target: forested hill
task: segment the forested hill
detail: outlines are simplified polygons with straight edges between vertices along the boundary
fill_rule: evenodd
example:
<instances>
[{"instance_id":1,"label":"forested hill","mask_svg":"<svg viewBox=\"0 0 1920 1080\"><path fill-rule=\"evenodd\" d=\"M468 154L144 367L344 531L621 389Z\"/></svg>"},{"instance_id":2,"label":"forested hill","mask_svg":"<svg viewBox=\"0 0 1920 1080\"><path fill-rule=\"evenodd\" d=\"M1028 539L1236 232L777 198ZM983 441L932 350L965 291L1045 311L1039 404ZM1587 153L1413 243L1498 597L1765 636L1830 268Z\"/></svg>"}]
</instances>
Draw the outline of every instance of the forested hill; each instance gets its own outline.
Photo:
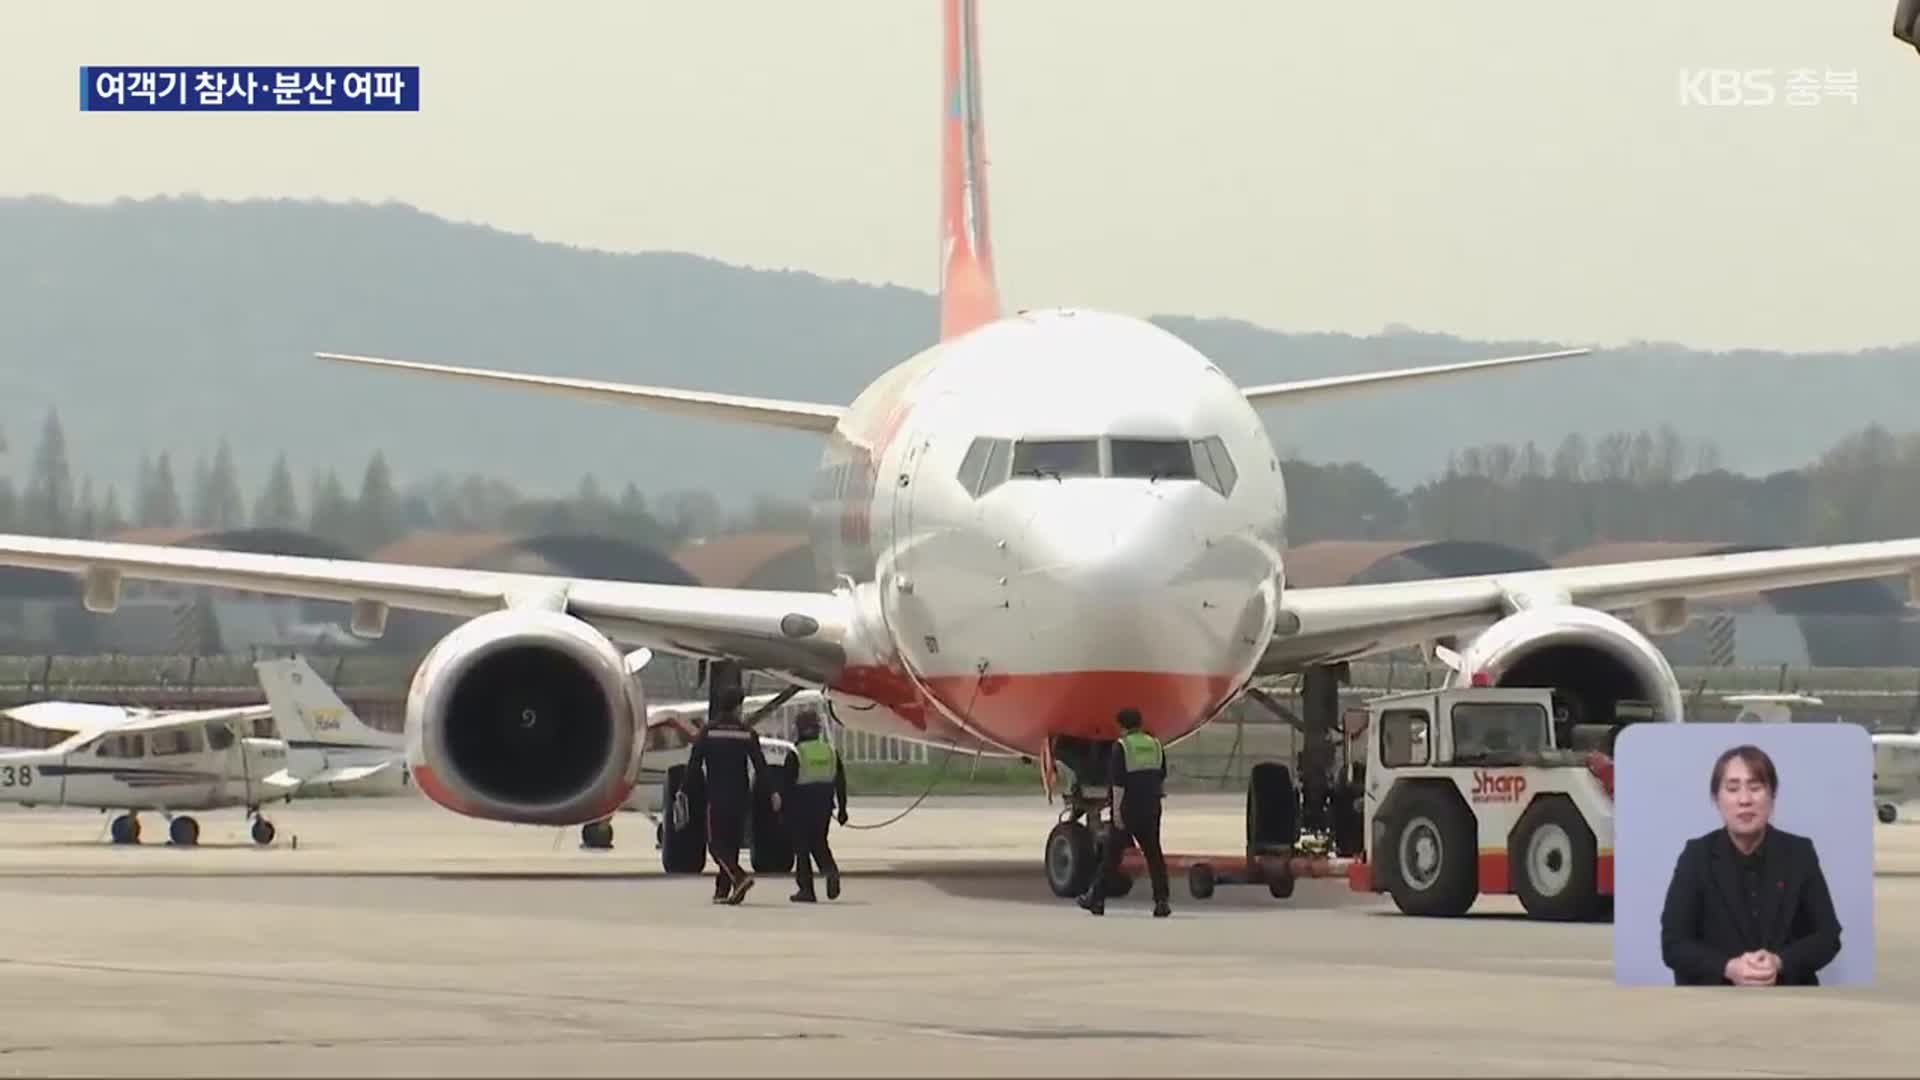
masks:
<instances>
[{"instance_id":1,"label":"forested hill","mask_svg":"<svg viewBox=\"0 0 1920 1080\"><path fill-rule=\"evenodd\" d=\"M737 502L757 493L802 495L817 443L814 437L657 415L642 410L344 367L311 358L320 349L843 402L888 365L927 345L935 331L935 303L925 292L729 266L675 252L608 255L444 220L401 205L163 199L94 206L0 198L0 424L19 459L51 408L58 407L77 469L132 489L131 463L166 449L185 462L230 439L242 482L251 490L283 448L298 474L330 466L355 477L375 447L384 450L404 481L432 471L488 473L532 491L568 491L590 470L616 488L632 480L646 493L704 487ZM1690 441L1716 443L1725 467L1754 474L1801 466L1870 421L1904 432L1920 392L1920 346L1853 354L1700 353L1673 346L1636 346L1538 369L1379 392L1328 404L1269 409L1268 424L1282 453L1320 462L1361 461L1404 488L1440 472L1451 450L1484 442L1540 442L1671 424ZM1565 342L1482 342L1406 332L1372 337L1282 333L1233 322L1168 316L1157 319L1248 382L1531 350Z\"/></svg>"}]
</instances>

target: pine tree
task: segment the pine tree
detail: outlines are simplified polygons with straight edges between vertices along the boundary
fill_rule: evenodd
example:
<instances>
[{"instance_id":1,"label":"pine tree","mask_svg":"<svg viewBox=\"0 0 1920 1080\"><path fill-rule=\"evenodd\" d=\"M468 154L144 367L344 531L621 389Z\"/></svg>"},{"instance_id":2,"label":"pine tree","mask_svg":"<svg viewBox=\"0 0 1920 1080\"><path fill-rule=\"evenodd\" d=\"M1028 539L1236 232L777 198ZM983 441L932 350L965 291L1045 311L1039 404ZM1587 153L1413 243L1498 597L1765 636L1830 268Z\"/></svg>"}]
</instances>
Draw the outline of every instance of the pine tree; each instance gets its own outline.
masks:
<instances>
[{"instance_id":1,"label":"pine tree","mask_svg":"<svg viewBox=\"0 0 1920 1080\"><path fill-rule=\"evenodd\" d=\"M376 451L367 465L355 511L354 545L363 552L370 552L396 539L400 531L400 508L391 473L383 454Z\"/></svg>"},{"instance_id":2,"label":"pine tree","mask_svg":"<svg viewBox=\"0 0 1920 1080\"><path fill-rule=\"evenodd\" d=\"M316 480L312 485L308 531L316 536L338 544L349 546L353 545L356 523L355 505L347 496L336 471L329 469L323 478Z\"/></svg>"},{"instance_id":3,"label":"pine tree","mask_svg":"<svg viewBox=\"0 0 1920 1080\"><path fill-rule=\"evenodd\" d=\"M196 524L203 528L225 531L244 527L244 502L235 471L229 444L223 439L218 448L213 462L198 486L194 516Z\"/></svg>"},{"instance_id":4,"label":"pine tree","mask_svg":"<svg viewBox=\"0 0 1920 1080\"><path fill-rule=\"evenodd\" d=\"M75 506L72 536L82 538L93 538L99 535L98 505L95 500L91 477L82 478L79 496Z\"/></svg>"},{"instance_id":5,"label":"pine tree","mask_svg":"<svg viewBox=\"0 0 1920 1080\"><path fill-rule=\"evenodd\" d=\"M175 528L181 523L181 510L168 453L163 451L150 468L142 466L144 489L140 494L136 510L137 524L144 528Z\"/></svg>"},{"instance_id":6,"label":"pine tree","mask_svg":"<svg viewBox=\"0 0 1920 1080\"><path fill-rule=\"evenodd\" d=\"M73 485L67 454L66 439L56 411L50 410L29 471L28 485L22 509L24 531L50 536L69 536L73 527L74 503Z\"/></svg>"},{"instance_id":7,"label":"pine tree","mask_svg":"<svg viewBox=\"0 0 1920 1080\"><path fill-rule=\"evenodd\" d=\"M196 456L189 493L188 511L187 520L190 525L198 529L205 529L210 526L205 514L211 509L210 482L211 474L205 456Z\"/></svg>"},{"instance_id":8,"label":"pine tree","mask_svg":"<svg viewBox=\"0 0 1920 1080\"><path fill-rule=\"evenodd\" d=\"M256 528L290 530L298 527L299 515L293 479L284 452L277 457L264 487L254 507L253 521Z\"/></svg>"},{"instance_id":9,"label":"pine tree","mask_svg":"<svg viewBox=\"0 0 1920 1080\"><path fill-rule=\"evenodd\" d=\"M116 488L110 485L98 518L99 536L111 536L123 530L128 526L119 502Z\"/></svg>"}]
</instances>

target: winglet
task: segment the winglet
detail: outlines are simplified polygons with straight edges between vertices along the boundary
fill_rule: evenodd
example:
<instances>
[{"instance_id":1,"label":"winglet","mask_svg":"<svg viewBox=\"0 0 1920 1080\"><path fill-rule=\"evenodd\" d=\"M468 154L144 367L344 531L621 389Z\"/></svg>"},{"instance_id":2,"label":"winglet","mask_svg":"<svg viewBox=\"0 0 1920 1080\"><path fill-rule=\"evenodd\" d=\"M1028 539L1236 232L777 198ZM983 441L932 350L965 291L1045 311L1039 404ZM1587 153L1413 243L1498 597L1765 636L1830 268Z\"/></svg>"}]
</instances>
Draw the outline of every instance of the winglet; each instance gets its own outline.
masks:
<instances>
[{"instance_id":1,"label":"winglet","mask_svg":"<svg viewBox=\"0 0 1920 1080\"><path fill-rule=\"evenodd\" d=\"M1285 398L1325 397L1387 383L1406 383L1501 367L1514 366L1590 354L1589 347L1556 351L1442 364L1341 376L1333 376L1244 388L1241 393L1256 406Z\"/></svg>"},{"instance_id":2,"label":"winglet","mask_svg":"<svg viewBox=\"0 0 1920 1080\"><path fill-rule=\"evenodd\" d=\"M957 336L1000 317L1000 301L995 277L989 226L983 112L981 99L976 0L944 0L944 27L941 212L940 333L942 340Z\"/></svg>"}]
</instances>

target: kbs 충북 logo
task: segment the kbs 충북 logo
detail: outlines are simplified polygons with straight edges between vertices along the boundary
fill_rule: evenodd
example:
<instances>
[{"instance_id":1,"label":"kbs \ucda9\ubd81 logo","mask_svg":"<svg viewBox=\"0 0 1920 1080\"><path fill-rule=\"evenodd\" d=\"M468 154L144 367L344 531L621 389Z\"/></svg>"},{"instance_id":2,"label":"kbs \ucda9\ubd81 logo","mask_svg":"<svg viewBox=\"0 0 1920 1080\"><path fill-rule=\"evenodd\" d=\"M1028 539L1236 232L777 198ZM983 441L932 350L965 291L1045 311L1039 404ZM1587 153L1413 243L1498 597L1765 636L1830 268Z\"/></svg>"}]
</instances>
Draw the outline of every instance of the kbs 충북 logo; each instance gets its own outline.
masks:
<instances>
[{"instance_id":1,"label":"kbs \ucda9\ubd81 logo","mask_svg":"<svg viewBox=\"0 0 1920 1080\"><path fill-rule=\"evenodd\" d=\"M1507 774L1491 772L1484 770L1475 770L1470 795L1474 803L1501 802L1517 802L1523 796L1527 786L1524 774Z\"/></svg>"}]
</instances>

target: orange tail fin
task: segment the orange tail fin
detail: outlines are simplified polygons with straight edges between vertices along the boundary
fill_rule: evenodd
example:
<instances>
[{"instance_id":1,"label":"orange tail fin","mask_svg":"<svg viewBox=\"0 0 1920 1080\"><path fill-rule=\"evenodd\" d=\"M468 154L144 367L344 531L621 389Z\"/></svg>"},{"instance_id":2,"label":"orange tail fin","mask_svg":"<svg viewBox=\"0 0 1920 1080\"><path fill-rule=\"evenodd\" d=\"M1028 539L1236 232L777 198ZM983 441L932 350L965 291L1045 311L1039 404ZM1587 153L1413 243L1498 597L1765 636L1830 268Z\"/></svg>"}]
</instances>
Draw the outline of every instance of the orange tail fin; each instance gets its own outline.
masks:
<instances>
[{"instance_id":1,"label":"orange tail fin","mask_svg":"<svg viewBox=\"0 0 1920 1080\"><path fill-rule=\"evenodd\" d=\"M965 333L1000 316L1000 303L993 267L988 214L984 128L980 88L976 1L972 0L944 0L944 82L942 154L942 262L940 280L940 331L942 340Z\"/></svg>"}]
</instances>

